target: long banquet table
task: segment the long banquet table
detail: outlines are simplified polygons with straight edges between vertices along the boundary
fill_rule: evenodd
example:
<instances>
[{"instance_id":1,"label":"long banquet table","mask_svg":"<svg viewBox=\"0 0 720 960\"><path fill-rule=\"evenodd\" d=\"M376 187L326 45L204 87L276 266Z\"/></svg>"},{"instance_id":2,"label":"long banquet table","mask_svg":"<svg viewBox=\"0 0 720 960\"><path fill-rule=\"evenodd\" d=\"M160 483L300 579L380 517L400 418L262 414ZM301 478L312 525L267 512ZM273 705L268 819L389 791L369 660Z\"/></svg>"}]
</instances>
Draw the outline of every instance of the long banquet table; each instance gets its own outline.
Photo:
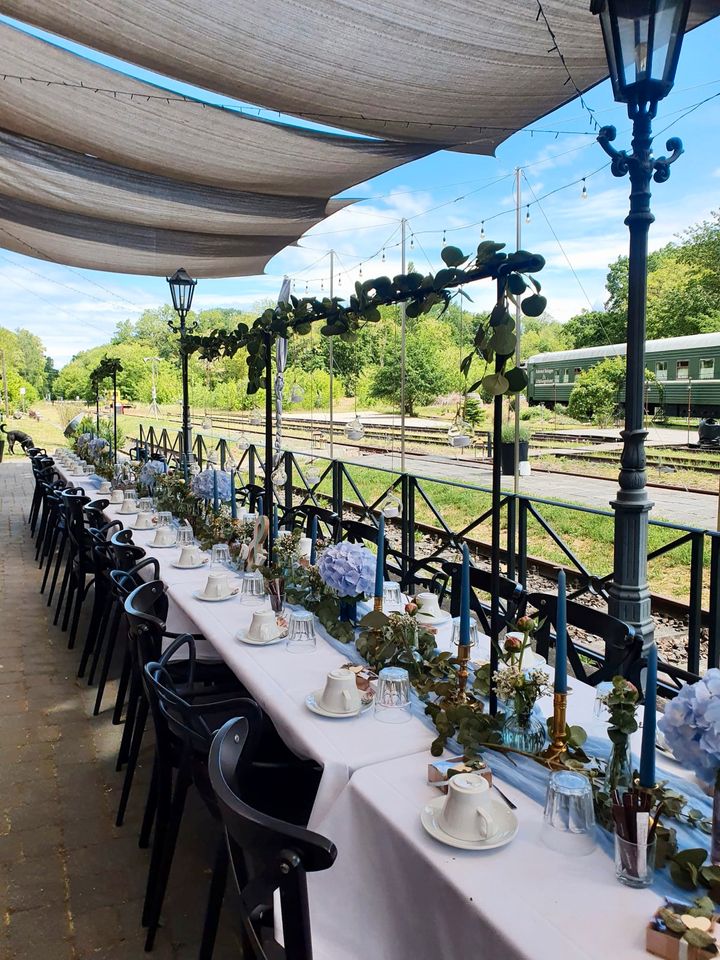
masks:
<instances>
[{"instance_id":1,"label":"long banquet table","mask_svg":"<svg viewBox=\"0 0 720 960\"><path fill-rule=\"evenodd\" d=\"M357 960L360 956L381 960L448 960L476 956L488 960L606 960L610 957L637 960L644 956L644 928L661 900L652 890L631 890L616 882L612 859L599 848L585 857L568 857L547 848L540 839L542 807L496 775L497 783L517 805L520 830L513 843L500 849L477 853L447 847L427 836L420 823L420 809L438 793L426 780L432 730L419 715L402 725L378 724L370 711L355 718L335 721L312 714L303 704L306 694L321 687L327 672L347 660L318 626L318 646L313 654L291 655L282 643L263 648L244 645L235 636L250 623L253 607L237 599L215 604L196 601L191 592L204 585L207 570L179 570L169 565L179 557L178 548L156 549L149 545L153 531L133 531L133 540L159 561L170 601L171 619L204 636L266 711L289 746L300 755L317 760L324 770L310 825L336 842L339 853L332 870L308 877L316 956L322 960ZM600 736L605 724L593 716L594 689L570 677L569 720ZM70 482L95 495L98 481L58 470ZM112 504L105 510L109 519L134 520ZM679 766L658 756L658 767L678 775ZM552 712L550 696L538 703L545 716ZM487 638L481 638L479 657L486 650ZM632 747L639 751L639 732Z\"/></svg>"}]
</instances>

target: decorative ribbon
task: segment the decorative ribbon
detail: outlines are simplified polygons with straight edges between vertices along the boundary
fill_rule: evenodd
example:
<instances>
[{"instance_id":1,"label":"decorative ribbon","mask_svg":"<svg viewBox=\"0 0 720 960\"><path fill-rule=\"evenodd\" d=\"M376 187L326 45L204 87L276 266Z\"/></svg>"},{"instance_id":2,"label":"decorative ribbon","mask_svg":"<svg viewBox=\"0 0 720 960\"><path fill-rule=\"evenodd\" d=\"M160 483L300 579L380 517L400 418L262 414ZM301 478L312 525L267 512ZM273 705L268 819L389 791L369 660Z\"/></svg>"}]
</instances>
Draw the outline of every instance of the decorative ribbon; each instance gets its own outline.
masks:
<instances>
[{"instance_id":1,"label":"decorative ribbon","mask_svg":"<svg viewBox=\"0 0 720 960\"><path fill-rule=\"evenodd\" d=\"M269 520L266 516L262 515L256 518L254 526L253 536L248 551L246 563L246 569L250 571L263 565L267 556L266 550L262 546L269 534Z\"/></svg>"}]
</instances>

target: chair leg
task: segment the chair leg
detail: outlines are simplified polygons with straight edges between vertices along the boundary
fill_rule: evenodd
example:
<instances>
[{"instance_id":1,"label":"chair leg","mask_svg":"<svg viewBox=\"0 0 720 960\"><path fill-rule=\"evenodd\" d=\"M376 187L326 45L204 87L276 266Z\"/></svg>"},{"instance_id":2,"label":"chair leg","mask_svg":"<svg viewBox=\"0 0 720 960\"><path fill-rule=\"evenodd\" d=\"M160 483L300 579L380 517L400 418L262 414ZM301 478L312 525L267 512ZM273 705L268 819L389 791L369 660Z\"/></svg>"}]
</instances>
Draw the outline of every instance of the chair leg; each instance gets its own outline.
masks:
<instances>
[{"instance_id":1,"label":"chair leg","mask_svg":"<svg viewBox=\"0 0 720 960\"><path fill-rule=\"evenodd\" d=\"M47 499L43 500L40 522L38 529L36 541L35 560L39 560L48 524L49 506Z\"/></svg>"},{"instance_id":2,"label":"chair leg","mask_svg":"<svg viewBox=\"0 0 720 960\"><path fill-rule=\"evenodd\" d=\"M103 660L100 683L104 687L107 677L114 650L119 617L118 605L108 596L104 604L91 664L88 674L88 687L94 683L101 656L104 649L106 654Z\"/></svg>"},{"instance_id":3,"label":"chair leg","mask_svg":"<svg viewBox=\"0 0 720 960\"><path fill-rule=\"evenodd\" d=\"M86 591L84 582L85 580L84 574L78 574L77 579L75 601L73 609L68 642L68 649L73 649L75 645L81 610Z\"/></svg>"},{"instance_id":4,"label":"chair leg","mask_svg":"<svg viewBox=\"0 0 720 960\"><path fill-rule=\"evenodd\" d=\"M206 910L199 956L199 960L212 960L213 953L226 886L229 862L229 857L224 833L221 829L213 870Z\"/></svg>"},{"instance_id":5,"label":"chair leg","mask_svg":"<svg viewBox=\"0 0 720 960\"><path fill-rule=\"evenodd\" d=\"M149 846L152 829L156 814L157 808L158 778L158 763L156 757L154 761L150 785L146 802L146 806L138 842L138 846L142 849L146 849Z\"/></svg>"},{"instance_id":6,"label":"chair leg","mask_svg":"<svg viewBox=\"0 0 720 960\"><path fill-rule=\"evenodd\" d=\"M95 650L99 649L101 637L100 626L104 618L108 600L108 592L99 587L96 577L92 612L78 669L77 677L82 678L91 655Z\"/></svg>"},{"instance_id":7,"label":"chair leg","mask_svg":"<svg viewBox=\"0 0 720 960\"><path fill-rule=\"evenodd\" d=\"M48 549L43 578L40 590L41 595L45 592L46 586L48 581L53 558L58 544L59 531L56 525L52 530Z\"/></svg>"},{"instance_id":8,"label":"chair leg","mask_svg":"<svg viewBox=\"0 0 720 960\"><path fill-rule=\"evenodd\" d=\"M52 580L47 603L48 608L52 605L52 601L60 571L62 567L62 563L66 545L66 536L65 531L62 531L60 538Z\"/></svg>"},{"instance_id":9,"label":"chair leg","mask_svg":"<svg viewBox=\"0 0 720 960\"><path fill-rule=\"evenodd\" d=\"M191 782L190 777L181 768L177 774L169 824L165 838L157 880L152 896L150 909L148 913L148 929L145 945L145 952L152 950L161 914L183 813L188 789Z\"/></svg>"},{"instance_id":10,"label":"chair leg","mask_svg":"<svg viewBox=\"0 0 720 960\"><path fill-rule=\"evenodd\" d=\"M53 624L57 625L61 613L64 605L66 592L69 588L71 579L72 569L72 557L70 553L65 561L65 568L59 594Z\"/></svg>"},{"instance_id":11,"label":"chair leg","mask_svg":"<svg viewBox=\"0 0 720 960\"><path fill-rule=\"evenodd\" d=\"M70 574L68 584L68 590L65 602L61 627L62 631L67 631L69 624L73 606L75 595L77 588L77 575L75 569L74 558L69 558L70 568Z\"/></svg>"},{"instance_id":12,"label":"chair leg","mask_svg":"<svg viewBox=\"0 0 720 960\"><path fill-rule=\"evenodd\" d=\"M142 695L141 682L134 671L131 667L130 685L125 723L117 758L116 766L116 770L120 771L127 760L129 754L129 750L134 728L139 699Z\"/></svg>"},{"instance_id":13,"label":"chair leg","mask_svg":"<svg viewBox=\"0 0 720 960\"><path fill-rule=\"evenodd\" d=\"M131 675L131 661L129 652L126 650L116 697L116 701L113 713L112 722L115 725L120 724L122 719L122 712Z\"/></svg>"},{"instance_id":14,"label":"chair leg","mask_svg":"<svg viewBox=\"0 0 720 960\"><path fill-rule=\"evenodd\" d=\"M116 826L122 826L125 814L144 734L148 711L147 701L143 695L139 702L127 764L116 820Z\"/></svg>"}]
</instances>

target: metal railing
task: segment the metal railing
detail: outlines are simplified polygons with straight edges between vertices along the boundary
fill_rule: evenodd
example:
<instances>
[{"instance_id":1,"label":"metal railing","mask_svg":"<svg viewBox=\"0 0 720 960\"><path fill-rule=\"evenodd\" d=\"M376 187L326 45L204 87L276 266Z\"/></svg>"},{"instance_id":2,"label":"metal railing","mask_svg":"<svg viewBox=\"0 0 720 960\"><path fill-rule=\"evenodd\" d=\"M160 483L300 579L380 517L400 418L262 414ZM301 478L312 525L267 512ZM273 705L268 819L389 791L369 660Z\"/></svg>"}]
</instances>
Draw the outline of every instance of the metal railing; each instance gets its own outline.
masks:
<instances>
[{"instance_id":1,"label":"metal railing","mask_svg":"<svg viewBox=\"0 0 720 960\"><path fill-rule=\"evenodd\" d=\"M452 558L466 540L476 552L489 556L489 542L476 538L492 514L491 489L461 482L399 472L361 462L334 460L311 451L284 451L286 482L281 489L275 488L275 499L284 514L302 511L303 507L324 507L336 515L340 524L351 514L374 524L389 497L398 500L399 514L385 523L399 535L400 545L391 549L404 579L411 577L419 562ZM662 542L648 553L649 563L681 551L678 569L687 570L687 602L653 595L654 611L665 605L687 615L686 643L678 637L678 649L686 648L683 664L662 662L662 669L671 682L665 685L665 693L674 693L684 681L693 679L709 668L720 666L720 532L651 519L650 528ZM560 556L574 587L569 595L572 599L595 596L606 602L613 571L596 572L594 564L582 558L580 545L558 530L558 519L567 527L594 517L601 523L612 524L615 515L610 511L506 492L502 498L504 545L502 553L506 576L526 586L533 567L551 578L558 563L548 561L547 549ZM262 484L264 461L254 444L233 457L230 440L195 435L193 452L201 468L210 459L223 469L230 465L241 474L238 486ZM433 495L433 488L459 493L463 498L487 499L473 520L456 529ZM141 427L136 443L151 453L161 453L169 460L180 458L181 437L165 431ZM529 547L531 525L535 541L547 542L546 557L531 554ZM430 536L431 541L417 557L416 538L418 531ZM309 461L325 464L311 483L307 478ZM702 627L707 629L707 650L703 650ZM357 477L358 471L368 471L371 481ZM612 547L609 542L607 563L612 564Z\"/></svg>"}]
</instances>

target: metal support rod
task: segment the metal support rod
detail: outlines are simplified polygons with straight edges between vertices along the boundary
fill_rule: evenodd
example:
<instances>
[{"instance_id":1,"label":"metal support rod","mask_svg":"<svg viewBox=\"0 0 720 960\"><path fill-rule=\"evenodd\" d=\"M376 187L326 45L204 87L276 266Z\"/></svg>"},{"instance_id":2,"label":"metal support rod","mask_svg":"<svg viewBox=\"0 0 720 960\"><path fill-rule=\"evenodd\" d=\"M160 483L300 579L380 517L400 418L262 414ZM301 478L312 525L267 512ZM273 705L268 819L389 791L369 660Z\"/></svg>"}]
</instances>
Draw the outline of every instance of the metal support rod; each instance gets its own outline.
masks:
<instances>
[{"instance_id":1,"label":"metal support rod","mask_svg":"<svg viewBox=\"0 0 720 960\"><path fill-rule=\"evenodd\" d=\"M114 463L117 463L117 374L114 370L112 375L113 385L113 455Z\"/></svg>"},{"instance_id":2,"label":"metal support rod","mask_svg":"<svg viewBox=\"0 0 720 960\"><path fill-rule=\"evenodd\" d=\"M406 473L406 438L405 434L406 428L406 304L403 300L400 305L401 317L401 360L400 369L401 373L400 396L400 415L401 427L400 450L400 463L401 473ZM406 231L407 221L403 218L401 222L401 275L406 273Z\"/></svg>"},{"instance_id":3,"label":"metal support rod","mask_svg":"<svg viewBox=\"0 0 720 960\"><path fill-rule=\"evenodd\" d=\"M628 298L625 422L621 435L623 442L618 494L611 504L615 512L614 541L614 575L609 591L608 609L612 615L632 625L642 638L645 651L655 642L647 573L649 511L653 508L646 491L646 470L644 412L647 269L649 227L655 221L650 206L652 177L660 184L668 179L670 165L682 154L682 144L676 137L666 142L672 156L654 159L652 152L652 122L657 104L629 103L628 112L633 125L632 153L617 150L611 145L617 134L613 127L603 127L598 136L599 144L612 159L611 170L614 176L629 175L631 185L629 213L625 221L629 229Z\"/></svg>"},{"instance_id":4,"label":"metal support rod","mask_svg":"<svg viewBox=\"0 0 720 960\"><path fill-rule=\"evenodd\" d=\"M181 363L182 395L182 430L183 452L183 462L189 466L192 460L192 446L190 422L189 383L189 357L186 347L185 337L186 329L186 313L180 313L180 341Z\"/></svg>"},{"instance_id":5,"label":"metal support rod","mask_svg":"<svg viewBox=\"0 0 720 960\"><path fill-rule=\"evenodd\" d=\"M334 359L333 340L332 336L328 338L329 342L328 349L329 371L329 406L330 428L330 458L334 460L334 399L333 395L334 387ZM330 262L329 294L331 301L334 294L334 250L330 249Z\"/></svg>"},{"instance_id":6,"label":"metal support rod","mask_svg":"<svg viewBox=\"0 0 720 960\"><path fill-rule=\"evenodd\" d=\"M4 349L0 351L2 358L2 370L4 394L4 402L5 418L9 419L8 389L7 383L6 360L5 351Z\"/></svg>"},{"instance_id":7,"label":"metal support rod","mask_svg":"<svg viewBox=\"0 0 720 960\"><path fill-rule=\"evenodd\" d=\"M100 423L99 400L99 383L96 382L95 386L96 398L96 430L99 437L100 430Z\"/></svg>"},{"instance_id":8,"label":"metal support rod","mask_svg":"<svg viewBox=\"0 0 720 960\"><path fill-rule=\"evenodd\" d=\"M520 491L519 469L520 439L520 394L516 393L514 403L514 492L517 497ZM516 250L522 249L521 186L521 175L522 171L519 166L515 171L516 231ZM519 368L521 360L521 318L520 299L518 296L515 311L516 326L515 365ZM514 551L514 542L508 547Z\"/></svg>"},{"instance_id":9,"label":"metal support rod","mask_svg":"<svg viewBox=\"0 0 720 960\"><path fill-rule=\"evenodd\" d=\"M272 353L273 337L271 333L266 333L264 338L266 354L265 361L265 460L264 483L264 513L272 521L274 500L273 491L273 401ZM268 562L272 559L273 539L272 522L270 522L267 540L267 550Z\"/></svg>"},{"instance_id":10,"label":"metal support rod","mask_svg":"<svg viewBox=\"0 0 720 960\"><path fill-rule=\"evenodd\" d=\"M498 668L498 647L500 628L500 577L501 525L502 469L501 460L502 440L503 404L502 395L496 395L493 400L493 451L492 474L492 518L491 541L491 611L490 676L493 677ZM494 716L497 712L497 698L494 683L491 683L489 697L489 712ZM505 295L504 281L497 280L497 303L503 303ZM496 371L500 370L501 360L496 357Z\"/></svg>"}]
</instances>

